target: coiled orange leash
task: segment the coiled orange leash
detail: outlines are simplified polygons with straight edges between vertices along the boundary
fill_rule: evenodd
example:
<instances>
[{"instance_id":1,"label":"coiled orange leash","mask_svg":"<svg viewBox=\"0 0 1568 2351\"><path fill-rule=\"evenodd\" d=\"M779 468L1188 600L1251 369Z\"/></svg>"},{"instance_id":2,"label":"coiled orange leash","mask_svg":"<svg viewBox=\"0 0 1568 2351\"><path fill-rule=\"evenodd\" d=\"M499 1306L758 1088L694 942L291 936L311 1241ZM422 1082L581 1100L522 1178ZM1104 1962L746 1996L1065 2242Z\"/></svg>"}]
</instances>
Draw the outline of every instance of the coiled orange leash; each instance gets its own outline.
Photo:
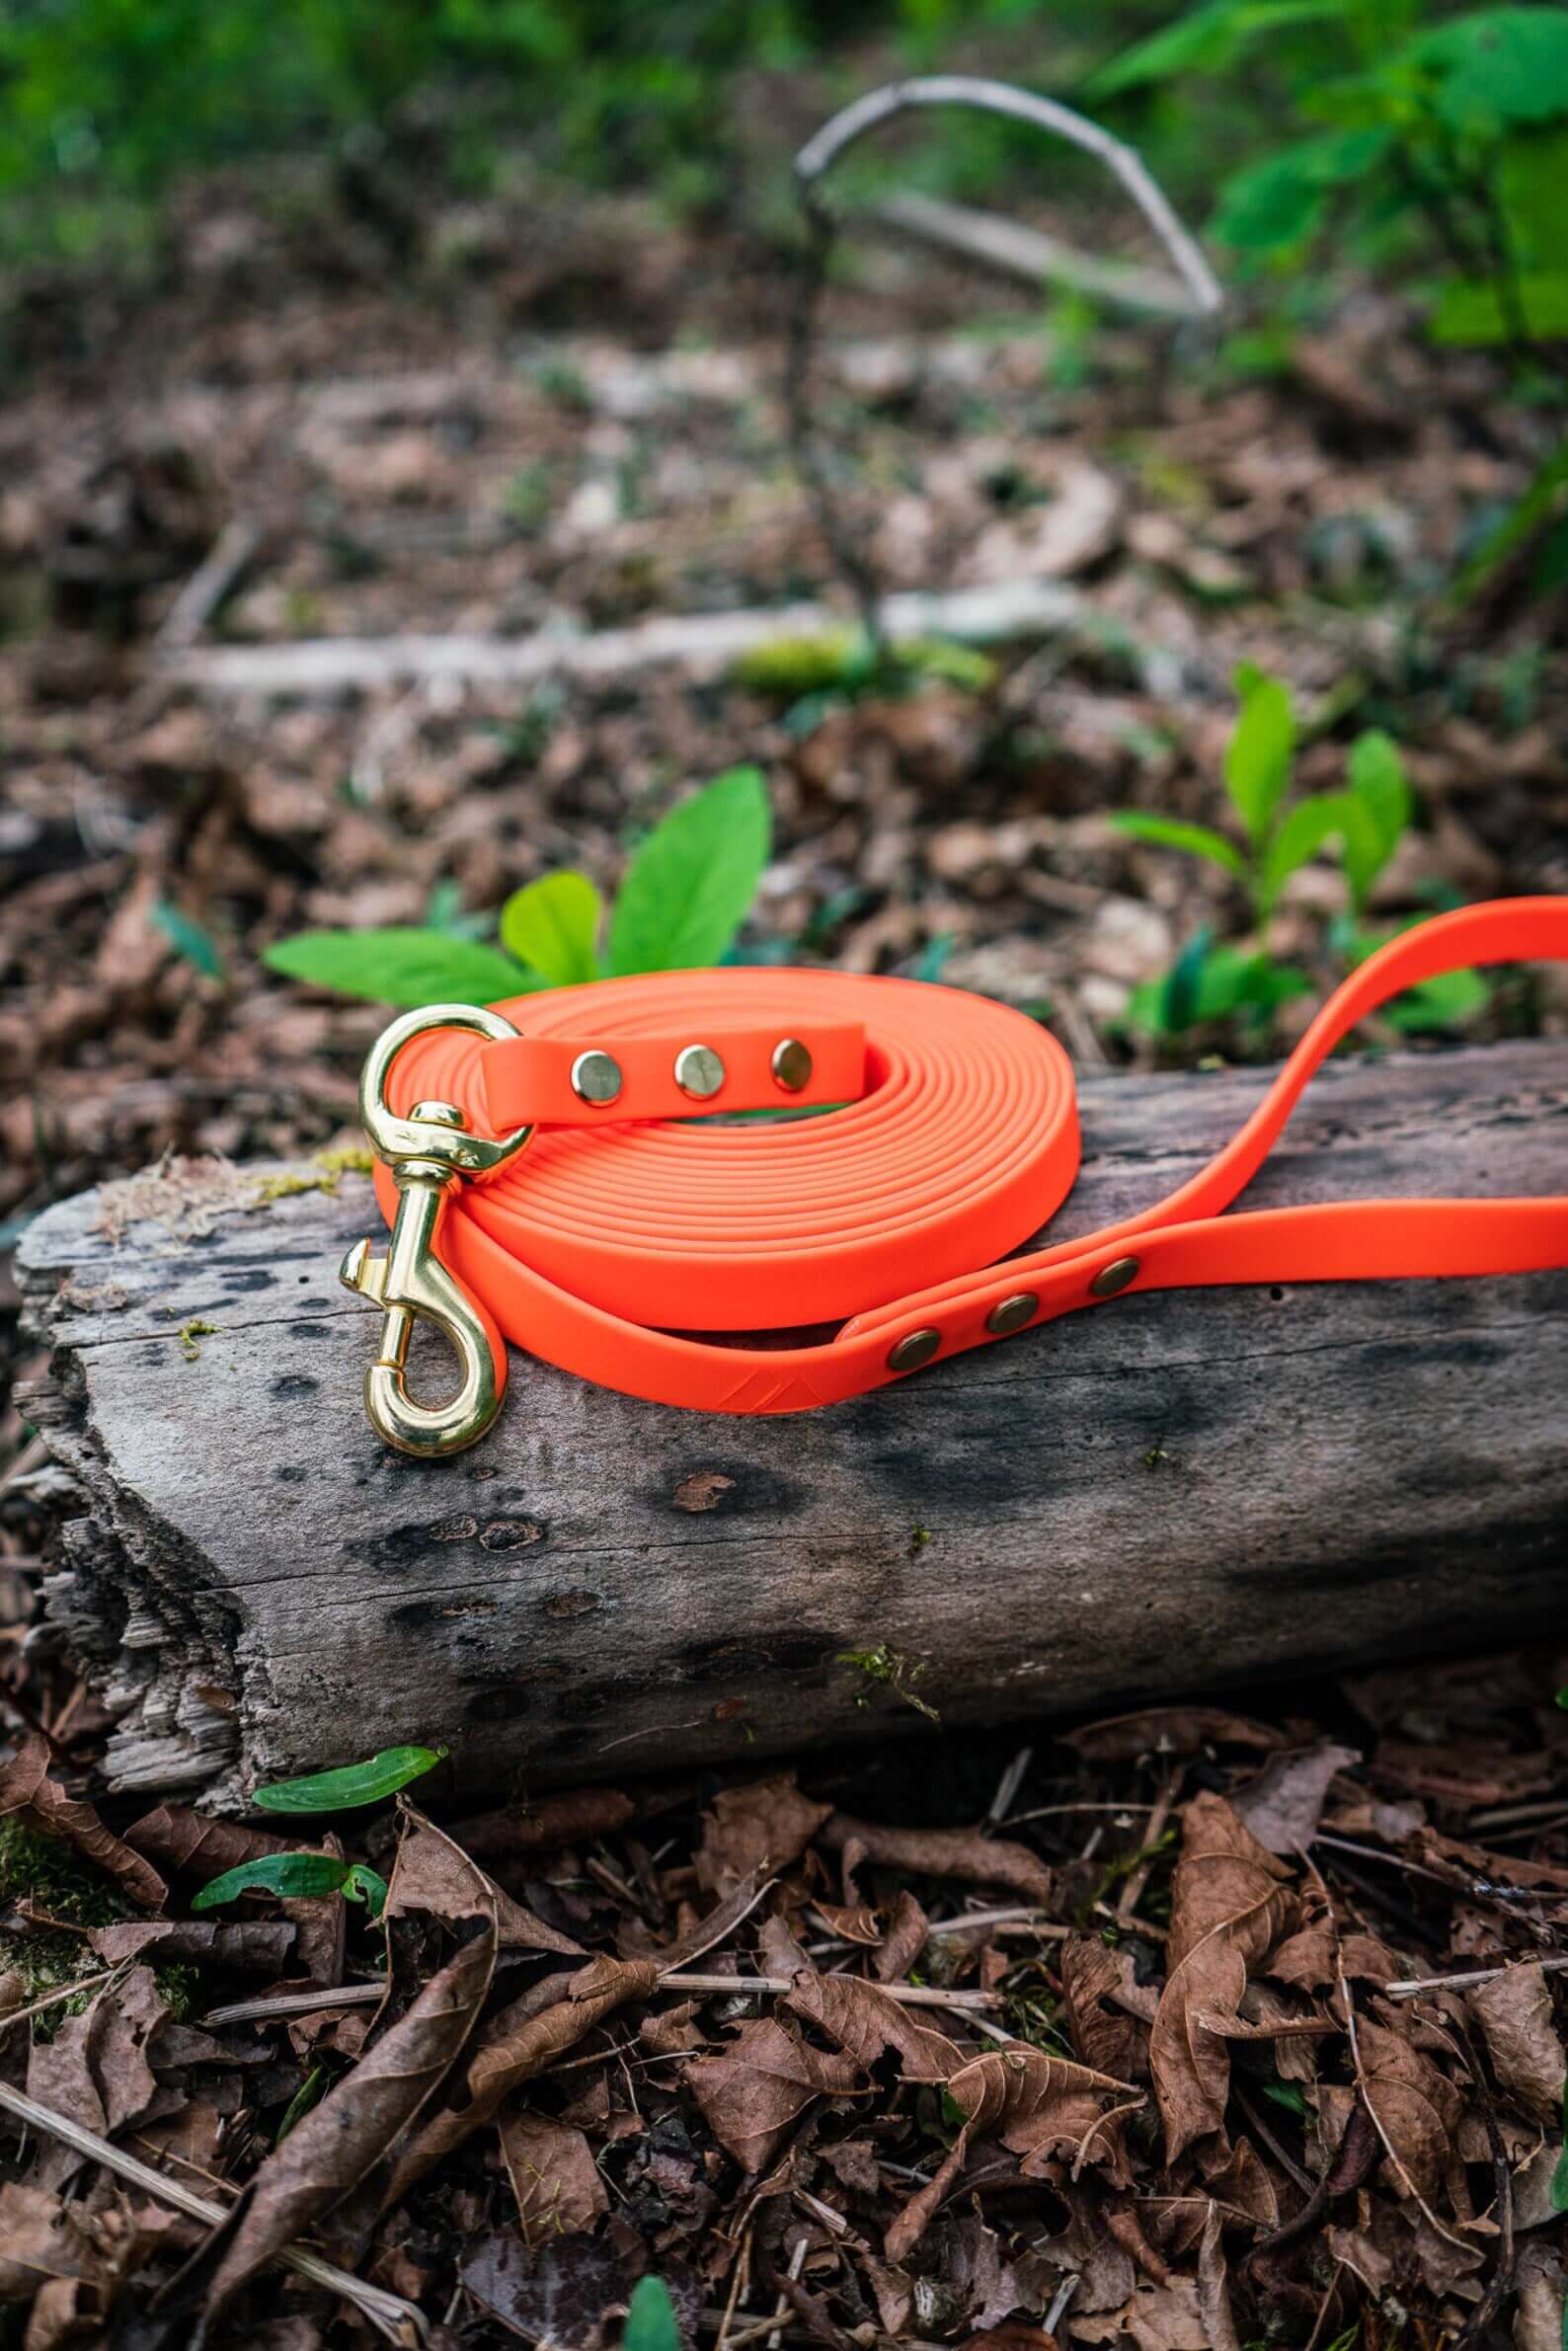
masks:
<instances>
[{"instance_id":1,"label":"coiled orange leash","mask_svg":"<svg viewBox=\"0 0 1568 2351\"><path fill-rule=\"evenodd\" d=\"M813 970L744 968L653 975L523 996L487 1012L439 1005L393 1022L367 1060L360 1101L394 1240L386 1259L357 1244L343 1278L387 1310L381 1358L366 1376L366 1407L376 1432L403 1450L433 1458L472 1444L493 1421L506 1385L505 1339L588 1380L658 1402L715 1412L785 1413L839 1402L947 1357L1133 1292L1196 1286L1512 1273L1568 1265L1568 1198L1376 1201L1222 1215L1264 1161L1313 1071L1351 1028L1394 993L1459 967L1568 958L1568 897L1489 901L1432 918L1374 953L1325 1003L1244 1127L1203 1170L1161 1203L1091 1237L1007 1257L1052 1217L1076 1180L1079 1140L1071 1066L1055 1039L1027 1017L992 1001L932 984ZM449 1405L427 1408L409 1397L404 1369L412 1320L432 1321L458 1348L464 1385ZM686 1334L784 1331L841 1323L820 1344L735 1344ZM714 1114L819 1109L798 1120L726 1124Z\"/></svg>"}]
</instances>

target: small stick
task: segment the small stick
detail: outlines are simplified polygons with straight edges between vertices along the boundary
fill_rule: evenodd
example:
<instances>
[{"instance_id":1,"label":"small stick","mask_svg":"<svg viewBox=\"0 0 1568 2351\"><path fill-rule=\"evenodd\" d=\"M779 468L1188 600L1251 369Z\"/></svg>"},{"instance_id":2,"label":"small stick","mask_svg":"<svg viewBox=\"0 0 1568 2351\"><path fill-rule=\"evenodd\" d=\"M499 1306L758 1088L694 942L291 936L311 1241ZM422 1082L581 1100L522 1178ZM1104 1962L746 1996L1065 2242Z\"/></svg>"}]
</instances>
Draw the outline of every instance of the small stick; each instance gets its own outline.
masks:
<instances>
[{"instance_id":1,"label":"small stick","mask_svg":"<svg viewBox=\"0 0 1568 2351\"><path fill-rule=\"evenodd\" d=\"M49 2107L0 2081L0 2108L183 2213L215 2228L227 2219L227 2208L193 2191ZM275 2258L311 2283L328 2289L359 2310L388 2341L401 2346L429 2343L428 2323L415 2306L398 2296L368 2285L299 2244L284 2247Z\"/></svg>"},{"instance_id":2,"label":"small stick","mask_svg":"<svg viewBox=\"0 0 1568 2351\"><path fill-rule=\"evenodd\" d=\"M1144 1835L1143 1856L1128 1877L1117 1907L1116 1916L1119 1924L1126 1925L1133 1923L1138 1902L1146 1886L1156 1855L1154 1850L1163 1835L1185 1772L1185 1765L1177 1763L1169 1771L1154 1804Z\"/></svg>"},{"instance_id":3,"label":"small stick","mask_svg":"<svg viewBox=\"0 0 1568 2351\"><path fill-rule=\"evenodd\" d=\"M1568 1971L1568 1956L1547 1956L1531 1960L1516 1960L1448 1975L1396 1980L1384 1983L1378 1988L1388 1997L1396 1999L1409 1998L1428 1992L1464 1988L1494 1981L1520 1967L1534 1966L1544 1973Z\"/></svg>"},{"instance_id":4,"label":"small stick","mask_svg":"<svg viewBox=\"0 0 1568 2351\"><path fill-rule=\"evenodd\" d=\"M1068 1926L1048 1922L1044 1913L1036 1906L1011 1906L960 1914L950 1919L929 1922L928 1938L967 1931L971 1928L1030 1924L1037 1933L1048 1939L1066 1939L1072 1931Z\"/></svg>"},{"instance_id":5,"label":"small stick","mask_svg":"<svg viewBox=\"0 0 1568 2351\"><path fill-rule=\"evenodd\" d=\"M378 1983L353 1984L319 1992L310 1990L231 2004L210 2010L200 2021L206 2028L371 2003L383 1998L384 1987ZM674 1970L661 1979L661 1988L700 1994L788 1994L792 1979L779 1976L739 1977ZM1000 1994L898 1985L878 1985L870 1988L902 2004L952 2008L968 2012L993 2009L1003 2004Z\"/></svg>"},{"instance_id":6,"label":"small stick","mask_svg":"<svg viewBox=\"0 0 1568 2351\"><path fill-rule=\"evenodd\" d=\"M792 1979L780 1976L755 1976L741 1978L676 1971L662 1977L661 1988L709 1994L763 1993L785 1995L792 1989ZM993 2009L1002 2005L1001 1995L981 1992L956 1992L934 1987L917 1987L902 1985L880 1985L867 1987L902 2004L960 2008L966 2011Z\"/></svg>"},{"instance_id":7,"label":"small stick","mask_svg":"<svg viewBox=\"0 0 1568 2351\"><path fill-rule=\"evenodd\" d=\"M13 2026L38 2014L42 2011L79 1994L106 1985L117 1975L121 1975L128 1971L128 1961L118 1968L110 1968L92 1977L58 1988L28 2005L0 2015L0 2038Z\"/></svg>"}]
</instances>

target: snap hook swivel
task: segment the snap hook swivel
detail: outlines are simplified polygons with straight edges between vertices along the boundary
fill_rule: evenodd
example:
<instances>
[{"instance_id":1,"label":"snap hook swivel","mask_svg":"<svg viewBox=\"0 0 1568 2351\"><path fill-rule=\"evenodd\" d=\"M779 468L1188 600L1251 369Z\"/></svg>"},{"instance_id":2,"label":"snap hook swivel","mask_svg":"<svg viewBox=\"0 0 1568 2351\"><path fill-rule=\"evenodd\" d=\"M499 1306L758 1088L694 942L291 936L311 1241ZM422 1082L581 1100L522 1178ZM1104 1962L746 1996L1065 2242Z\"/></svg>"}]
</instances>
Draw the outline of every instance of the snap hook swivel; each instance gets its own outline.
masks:
<instances>
[{"instance_id":1,"label":"snap hook swivel","mask_svg":"<svg viewBox=\"0 0 1568 2351\"><path fill-rule=\"evenodd\" d=\"M372 1047L361 1077L359 1113L376 1153L390 1168L400 1197L387 1254L375 1258L368 1238L353 1244L339 1268L343 1285L381 1305L385 1313L379 1356L364 1376L364 1402L369 1425L384 1442L418 1458L440 1458L467 1448L483 1436L499 1412L507 1381L506 1347L496 1327L435 1255L440 1224L451 1190L462 1176L480 1179L492 1174L527 1143L531 1126L491 1140L468 1133L459 1107L444 1101L418 1101L407 1118L394 1117L385 1100L386 1077L398 1052L414 1035L431 1028L462 1027L496 1041L517 1033L500 1015L466 1005L425 1008L393 1022ZM409 1343L418 1318L435 1327L457 1354L462 1376L456 1395L439 1406L421 1406L409 1393L406 1371Z\"/></svg>"}]
</instances>

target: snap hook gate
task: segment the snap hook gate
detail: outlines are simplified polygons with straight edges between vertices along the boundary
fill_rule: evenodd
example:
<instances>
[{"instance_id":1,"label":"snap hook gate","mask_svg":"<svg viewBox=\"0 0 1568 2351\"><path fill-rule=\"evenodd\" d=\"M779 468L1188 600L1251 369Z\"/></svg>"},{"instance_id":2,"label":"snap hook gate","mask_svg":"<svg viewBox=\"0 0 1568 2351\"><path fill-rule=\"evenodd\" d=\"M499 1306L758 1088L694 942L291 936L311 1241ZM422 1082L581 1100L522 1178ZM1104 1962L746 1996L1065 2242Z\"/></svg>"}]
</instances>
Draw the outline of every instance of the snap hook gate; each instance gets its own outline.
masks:
<instances>
[{"instance_id":1,"label":"snap hook gate","mask_svg":"<svg viewBox=\"0 0 1568 2351\"><path fill-rule=\"evenodd\" d=\"M339 1268L344 1286L384 1307L380 1355L364 1375L364 1403L369 1424L382 1441L417 1458L441 1458L474 1444L493 1423L506 1391L506 1346L489 1317L440 1262L435 1247L450 1189L464 1176L483 1181L524 1148L534 1129L525 1125L497 1139L471 1135L458 1105L438 1100L417 1101L407 1119L393 1116L386 1099L386 1080L399 1050L413 1037L432 1028L461 1028L495 1042L517 1034L501 1015L474 1007L447 1005L421 1009L390 1025L370 1052L360 1080L359 1112L372 1145L391 1171L399 1199L387 1255L375 1258L369 1238L353 1243ZM457 1393L441 1406L420 1405L407 1389L407 1356L415 1322L421 1318L436 1328L456 1354L462 1374Z\"/></svg>"}]
</instances>

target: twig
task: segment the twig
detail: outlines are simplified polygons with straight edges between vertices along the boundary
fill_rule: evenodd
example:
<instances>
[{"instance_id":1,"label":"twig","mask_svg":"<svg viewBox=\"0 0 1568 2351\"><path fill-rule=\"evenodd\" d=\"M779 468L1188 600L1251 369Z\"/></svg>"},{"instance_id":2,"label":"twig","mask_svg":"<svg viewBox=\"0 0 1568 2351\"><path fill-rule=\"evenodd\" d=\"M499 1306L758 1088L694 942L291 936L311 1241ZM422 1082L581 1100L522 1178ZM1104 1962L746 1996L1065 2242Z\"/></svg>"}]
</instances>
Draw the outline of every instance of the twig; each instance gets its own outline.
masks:
<instances>
[{"instance_id":1,"label":"twig","mask_svg":"<svg viewBox=\"0 0 1568 2351\"><path fill-rule=\"evenodd\" d=\"M1002 1773L986 1815L985 1827L992 1832L997 1828L1013 1802L1033 1760L1033 1748L1026 1746L1018 1751Z\"/></svg>"},{"instance_id":2,"label":"twig","mask_svg":"<svg viewBox=\"0 0 1568 2351\"><path fill-rule=\"evenodd\" d=\"M984 77L946 75L910 79L878 87L835 114L797 154L794 168L803 199L842 152L865 133L905 110L956 105L1018 119L1093 154L1111 170L1141 212L1170 257L1190 296L1193 315L1211 316L1224 306L1222 293L1203 254L1135 151L1086 118L1054 101L1011 84Z\"/></svg>"},{"instance_id":3,"label":"twig","mask_svg":"<svg viewBox=\"0 0 1568 2351\"><path fill-rule=\"evenodd\" d=\"M209 2011L201 2020L204 2027L266 2020L374 2002L384 1997L384 1985L364 1982L319 1992L309 1990L230 2004ZM675 1970L661 1977L661 1989L712 1995L761 1994L784 1995L792 1989L791 1979L780 1976L736 1976ZM902 2004L944 2007L972 2014L1000 2007L1003 2003L1000 1994L902 1985L878 1985L870 1988Z\"/></svg>"},{"instance_id":4,"label":"twig","mask_svg":"<svg viewBox=\"0 0 1568 2351\"><path fill-rule=\"evenodd\" d=\"M126 1974L131 1963L127 1962L117 1968L107 1969L94 1976L60 1987L26 2006L0 2014L0 2039L12 2027L81 1993L107 1985L116 1977Z\"/></svg>"},{"instance_id":5,"label":"twig","mask_svg":"<svg viewBox=\"0 0 1568 2351\"><path fill-rule=\"evenodd\" d=\"M1191 292L1179 277L1143 266L1083 254L1057 238L1021 222L906 190L879 200L870 207L874 218L902 233L956 253L1036 288L1054 281L1096 300L1125 306L1167 319L1191 320L1194 308Z\"/></svg>"},{"instance_id":6,"label":"twig","mask_svg":"<svg viewBox=\"0 0 1568 2351\"><path fill-rule=\"evenodd\" d=\"M1379 1988L1387 1997L1396 1999L1409 1998L1429 1992L1460 1989L1494 1981L1519 1967L1533 1966L1543 1973L1568 1971L1568 1956L1546 1956L1536 1959L1511 1961L1448 1975L1396 1980L1383 1983Z\"/></svg>"},{"instance_id":7,"label":"twig","mask_svg":"<svg viewBox=\"0 0 1568 2351\"><path fill-rule=\"evenodd\" d=\"M660 1988L709 1994L787 1994L792 1988L792 1979L780 1976L734 1977L676 1971L663 1976ZM934 1987L921 1987L894 1984L867 1987L902 2004L957 2008L969 2011L990 2010L1002 2006L1001 1996L992 1993L952 1991Z\"/></svg>"},{"instance_id":8,"label":"twig","mask_svg":"<svg viewBox=\"0 0 1568 2351\"><path fill-rule=\"evenodd\" d=\"M1468 2035L1460 2025L1454 2031L1463 2053L1487 2137L1493 2167L1498 2213L1498 2258L1486 2290L1453 2344L1453 2351L1471 2351L1486 2338L1513 2285L1516 2251L1515 2214L1512 2172L1494 2099Z\"/></svg>"},{"instance_id":9,"label":"twig","mask_svg":"<svg viewBox=\"0 0 1568 2351\"><path fill-rule=\"evenodd\" d=\"M213 693L302 696L382 688L412 680L460 679L513 686L555 676L607 677L665 666L721 670L744 653L776 638L809 635L843 627L843 613L815 599L786 606L661 617L626 628L570 633L550 628L520 639L468 635L324 639L267 645L199 647L174 654L159 665L159 674ZM876 607L878 629L887 638L938 636L979 644L1026 639L1081 624L1086 608L1080 595L1060 582L1032 579L945 592L910 591L886 597Z\"/></svg>"},{"instance_id":10,"label":"twig","mask_svg":"<svg viewBox=\"0 0 1568 2351\"><path fill-rule=\"evenodd\" d=\"M835 565L854 596L874 659L885 650L886 638L873 568L862 546L843 524L812 417L811 380L818 320L838 223L819 184L839 156L860 137L902 113L922 108L955 106L1009 117L1096 155L1116 175L1170 255L1195 316L1209 315L1222 307L1222 295L1209 266L1137 154L1087 118L1051 100L1004 82L982 77L947 75L914 78L875 88L834 115L797 153L793 173L807 232L789 324L784 392L790 446Z\"/></svg>"},{"instance_id":11,"label":"twig","mask_svg":"<svg viewBox=\"0 0 1568 2351\"><path fill-rule=\"evenodd\" d=\"M1185 1773L1185 1763L1179 1763L1171 1767L1160 1789L1145 1830L1141 1854L1137 1863L1128 1876L1116 1909L1118 1922L1125 1925L1133 1921L1139 1902L1158 1854L1156 1850L1162 1838Z\"/></svg>"},{"instance_id":12,"label":"twig","mask_svg":"<svg viewBox=\"0 0 1568 2351\"><path fill-rule=\"evenodd\" d=\"M1049 1922L1041 1910L1034 1906L1011 1906L960 1914L952 1918L928 1922L928 1938L995 1926L1028 1924L1045 1939L1066 1939L1073 1930L1064 1925Z\"/></svg>"},{"instance_id":13,"label":"twig","mask_svg":"<svg viewBox=\"0 0 1568 2351\"><path fill-rule=\"evenodd\" d=\"M0 2081L0 2108L192 2218L215 2228L227 2219L227 2208L193 2191L49 2107ZM301 2245L285 2246L275 2258L311 2283L331 2291L357 2309L386 2339L400 2346L429 2343L428 2323L415 2306L400 2297L365 2283Z\"/></svg>"},{"instance_id":14,"label":"twig","mask_svg":"<svg viewBox=\"0 0 1568 2351\"><path fill-rule=\"evenodd\" d=\"M184 649L195 642L212 616L227 599L260 546L260 535L254 525L239 516L228 519L209 552L180 591L154 638L156 652Z\"/></svg>"}]
</instances>

